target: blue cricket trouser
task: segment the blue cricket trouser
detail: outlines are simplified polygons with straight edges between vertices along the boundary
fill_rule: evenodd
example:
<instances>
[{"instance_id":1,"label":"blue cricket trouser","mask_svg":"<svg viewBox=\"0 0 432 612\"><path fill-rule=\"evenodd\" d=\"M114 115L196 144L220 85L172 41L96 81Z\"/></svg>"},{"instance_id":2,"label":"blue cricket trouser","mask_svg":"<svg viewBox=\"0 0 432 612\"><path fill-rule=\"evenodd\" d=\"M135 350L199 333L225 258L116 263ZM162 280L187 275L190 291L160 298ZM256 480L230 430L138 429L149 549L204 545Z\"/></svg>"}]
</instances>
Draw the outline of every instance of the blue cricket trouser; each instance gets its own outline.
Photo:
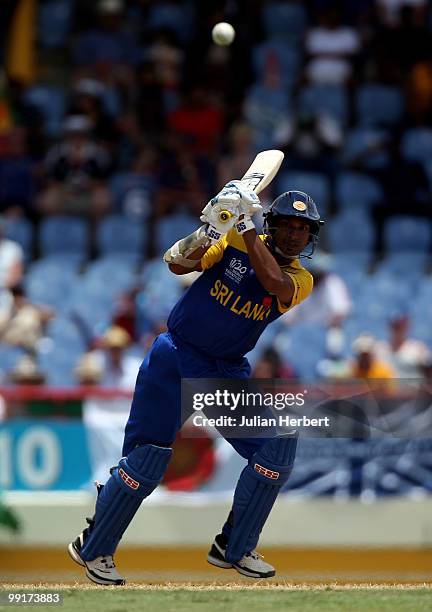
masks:
<instances>
[{"instance_id":1,"label":"blue cricket trouser","mask_svg":"<svg viewBox=\"0 0 432 612\"><path fill-rule=\"evenodd\" d=\"M250 374L250 366L246 357L235 360L224 360L207 357L190 346L179 341L167 332L158 336L139 370L130 413L126 428L123 449L123 456L127 456L131 450L138 445L151 444L159 446L171 446L181 426L181 378L248 378ZM266 438L229 438L228 441L243 458L248 459L266 442Z\"/></svg>"}]
</instances>

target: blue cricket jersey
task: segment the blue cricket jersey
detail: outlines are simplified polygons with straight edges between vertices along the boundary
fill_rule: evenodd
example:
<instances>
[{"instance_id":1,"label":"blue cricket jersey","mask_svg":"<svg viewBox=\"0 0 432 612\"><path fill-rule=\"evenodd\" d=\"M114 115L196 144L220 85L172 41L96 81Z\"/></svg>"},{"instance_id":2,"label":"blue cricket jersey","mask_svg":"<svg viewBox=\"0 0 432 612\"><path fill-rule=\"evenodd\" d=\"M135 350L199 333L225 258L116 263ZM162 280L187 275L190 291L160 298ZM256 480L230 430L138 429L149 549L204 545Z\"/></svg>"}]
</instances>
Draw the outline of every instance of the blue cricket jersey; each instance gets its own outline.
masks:
<instances>
[{"instance_id":1,"label":"blue cricket jersey","mask_svg":"<svg viewBox=\"0 0 432 612\"><path fill-rule=\"evenodd\" d=\"M243 238L233 229L205 253L201 261L203 272L184 294L174 307L168 319L168 330L175 336L211 357L222 359L237 359L252 350L266 326L291 308L307 298L313 287L312 275L295 259L287 266L281 266L281 270L293 280L295 290L291 305L282 304L278 298L267 291L259 281L249 259ZM266 236L259 236L263 241Z\"/></svg>"}]
</instances>

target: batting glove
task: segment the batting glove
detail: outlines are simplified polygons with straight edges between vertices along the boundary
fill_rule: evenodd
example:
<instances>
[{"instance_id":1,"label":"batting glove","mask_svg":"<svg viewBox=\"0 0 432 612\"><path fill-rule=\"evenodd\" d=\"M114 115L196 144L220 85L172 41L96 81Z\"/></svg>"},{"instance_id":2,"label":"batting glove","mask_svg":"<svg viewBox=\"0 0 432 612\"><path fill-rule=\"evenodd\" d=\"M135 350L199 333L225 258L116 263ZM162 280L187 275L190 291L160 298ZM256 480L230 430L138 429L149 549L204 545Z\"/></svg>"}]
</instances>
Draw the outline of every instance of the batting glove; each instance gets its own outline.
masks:
<instances>
[{"instance_id":1,"label":"batting glove","mask_svg":"<svg viewBox=\"0 0 432 612\"><path fill-rule=\"evenodd\" d=\"M254 191L244 187L241 180L233 180L226 184L219 194L214 199L226 201L230 199L238 202L239 214L251 216L263 210L258 196Z\"/></svg>"}]
</instances>

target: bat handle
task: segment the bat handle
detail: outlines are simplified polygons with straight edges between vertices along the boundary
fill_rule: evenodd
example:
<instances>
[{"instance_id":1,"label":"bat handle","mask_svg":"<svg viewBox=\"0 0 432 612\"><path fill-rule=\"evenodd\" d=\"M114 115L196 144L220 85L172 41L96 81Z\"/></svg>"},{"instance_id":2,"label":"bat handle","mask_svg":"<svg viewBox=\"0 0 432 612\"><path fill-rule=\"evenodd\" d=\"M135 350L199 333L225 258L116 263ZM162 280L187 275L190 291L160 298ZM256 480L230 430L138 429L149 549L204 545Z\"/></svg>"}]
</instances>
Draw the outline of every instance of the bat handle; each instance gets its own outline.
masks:
<instances>
[{"instance_id":1,"label":"bat handle","mask_svg":"<svg viewBox=\"0 0 432 612\"><path fill-rule=\"evenodd\" d=\"M219 214L219 221L222 223L226 223L233 217L233 213L227 210L221 210Z\"/></svg>"}]
</instances>

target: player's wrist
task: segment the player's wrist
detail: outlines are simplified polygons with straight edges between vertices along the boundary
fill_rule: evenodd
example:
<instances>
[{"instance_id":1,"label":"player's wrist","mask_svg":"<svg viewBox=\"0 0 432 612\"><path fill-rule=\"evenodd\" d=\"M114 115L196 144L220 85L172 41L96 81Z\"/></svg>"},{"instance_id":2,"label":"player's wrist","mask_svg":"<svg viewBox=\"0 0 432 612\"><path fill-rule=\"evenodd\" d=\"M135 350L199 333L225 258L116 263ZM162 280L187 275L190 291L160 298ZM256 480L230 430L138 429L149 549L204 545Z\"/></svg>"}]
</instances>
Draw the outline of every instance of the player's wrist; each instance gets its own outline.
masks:
<instances>
[{"instance_id":1,"label":"player's wrist","mask_svg":"<svg viewBox=\"0 0 432 612\"><path fill-rule=\"evenodd\" d=\"M256 229L254 224L250 216L248 215L244 215L242 219L241 219L235 224L235 228L238 234L242 235L243 234L248 231Z\"/></svg>"}]
</instances>

